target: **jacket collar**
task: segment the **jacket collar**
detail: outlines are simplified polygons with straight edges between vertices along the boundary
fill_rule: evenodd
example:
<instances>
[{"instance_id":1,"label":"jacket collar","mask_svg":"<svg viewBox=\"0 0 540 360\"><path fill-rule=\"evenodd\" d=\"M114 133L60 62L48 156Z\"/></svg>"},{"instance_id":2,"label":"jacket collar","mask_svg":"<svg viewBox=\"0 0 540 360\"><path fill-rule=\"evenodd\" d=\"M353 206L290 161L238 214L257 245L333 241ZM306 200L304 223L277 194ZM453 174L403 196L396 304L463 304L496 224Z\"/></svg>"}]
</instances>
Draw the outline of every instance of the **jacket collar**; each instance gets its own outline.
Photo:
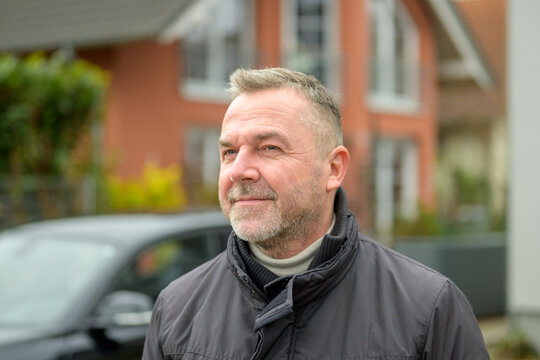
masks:
<instances>
[{"instance_id":1,"label":"jacket collar","mask_svg":"<svg viewBox=\"0 0 540 360\"><path fill-rule=\"evenodd\" d=\"M241 239L232 231L228 244L228 260L231 268L243 285L250 288L251 294L256 293L267 304L258 317L259 326L263 326L267 322L290 313L294 308L308 303L318 298L333 288L347 272L357 250L357 235L358 231L356 219L347 206L347 200L343 188L338 188L334 208L336 219L335 225L331 233L325 236L319 250L307 271L303 273L279 278L261 265L252 259L245 241Z\"/></svg>"}]
</instances>

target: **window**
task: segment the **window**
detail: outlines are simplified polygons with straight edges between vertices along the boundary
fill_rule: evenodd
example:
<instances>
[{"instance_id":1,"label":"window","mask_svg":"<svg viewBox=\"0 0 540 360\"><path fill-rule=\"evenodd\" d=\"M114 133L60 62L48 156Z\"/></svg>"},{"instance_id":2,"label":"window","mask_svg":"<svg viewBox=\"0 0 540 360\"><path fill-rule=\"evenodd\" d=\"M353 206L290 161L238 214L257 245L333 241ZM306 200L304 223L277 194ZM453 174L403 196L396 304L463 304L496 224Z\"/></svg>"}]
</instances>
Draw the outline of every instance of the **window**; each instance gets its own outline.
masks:
<instances>
[{"instance_id":1,"label":"window","mask_svg":"<svg viewBox=\"0 0 540 360\"><path fill-rule=\"evenodd\" d=\"M375 184L376 214L376 225L378 232L384 237L390 237L395 219L402 219L413 220L417 217L418 189L418 156L416 143L410 140L383 139L377 139L375 154Z\"/></svg>"},{"instance_id":2,"label":"window","mask_svg":"<svg viewBox=\"0 0 540 360\"><path fill-rule=\"evenodd\" d=\"M227 86L229 74L240 66L249 67L252 62L254 24L250 23L254 17L253 0L221 0L216 2L204 19L199 21L198 25L187 34L183 42L184 79L182 85L183 92L188 96L202 98L225 99L225 90Z\"/></svg>"},{"instance_id":3,"label":"window","mask_svg":"<svg viewBox=\"0 0 540 360\"><path fill-rule=\"evenodd\" d=\"M189 182L188 187L191 188L203 186L209 188L215 187L218 181L220 165L220 161L218 145L218 141L220 133L218 129L193 127L187 130L185 142L186 146L185 151L185 159L184 163L186 172L186 178Z\"/></svg>"},{"instance_id":4,"label":"window","mask_svg":"<svg viewBox=\"0 0 540 360\"><path fill-rule=\"evenodd\" d=\"M0 287L2 291L0 298L0 323L14 327L31 325L35 326L59 323L63 321L81 299L85 297L91 284L96 284L96 279L103 275L103 269L118 260L119 253L115 247L105 242L96 241L84 232L76 236L51 232L43 234L37 233L29 235L25 230L6 232L0 237Z\"/></svg>"},{"instance_id":5,"label":"window","mask_svg":"<svg viewBox=\"0 0 540 360\"><path fill-rule=\"evenodd\" d=\"M122 272L114 290L126 290L140 292L150 296L154 299L156 299L160 291L167 286L170 282L208 260L214 255L210 253L208 247L210 239L203 233L177 239L172 238L157 244L140 252L137 256L133 263Z\"/></svg>"},{"instance_id":6,"label":"window","mask_svg":"<svg viewBox=\"0 0 540 360\"><path fill-rule=\"evenodd\" d=\"M172 281L216 256L226 248L228 237L232 230L230 226L226 225L194 232L173 234L138 252L129 263L121 272L113 287L111 292L125 290L147 294L155 300L160 292L164 288Z\"/></svg>"},{"instance_id":7,"label":"window","mask_svg":"<svg viewBox=\"0 0 540 360\"><path fill-rule=\"evenodd\" d=\"M417 28L400 0L370 0L371 23L370 30L371 37L370 102L373 107L396 108L400 110L414 110L417 106L419 80L418 59L419 54Z\"/></svg>"},{"instance_id":8,"label":"window","mask_svg":"<svg viewBox=\"0 0 540 360\"><path fill-rule=\"evenodd\" d=\"M284 57L283 61L286 66L315 76L329 88L336 91L338 87L337 81L339 77L337 63L338 58L337 37L337 23L334 19L337 13L337 2L322 0L283 0L282 5L284 22L283 26L282 41L284 45Z\"/></svg>"}]
</instances>

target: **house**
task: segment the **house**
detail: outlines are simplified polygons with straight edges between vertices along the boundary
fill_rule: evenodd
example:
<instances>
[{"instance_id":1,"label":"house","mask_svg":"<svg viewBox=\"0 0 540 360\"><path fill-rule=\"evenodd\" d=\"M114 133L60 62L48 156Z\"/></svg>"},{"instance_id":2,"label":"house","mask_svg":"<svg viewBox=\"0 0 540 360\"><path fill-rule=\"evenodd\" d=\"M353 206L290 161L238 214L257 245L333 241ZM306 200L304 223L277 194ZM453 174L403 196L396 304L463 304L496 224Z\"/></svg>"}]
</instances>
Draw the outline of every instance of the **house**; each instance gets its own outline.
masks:
<instances>
[{"instance_id":1,"label":"house","mask_svg":"<svg viewBox=\"0 0 540 360\"><path fill-rule=\"evenodd\" d=\"M418 205L435 206L434 172L437 144L438 90L439 68L457 66L467 78L481 86L490 86L491 75L453 3L447 0L274 0L137 0L30 0L23 2L0 0L0 50L23 52L64 48L107 69L113 75L103 135L104 154L117 158L117 173L126 176L138 175L146 159L158 160L161 164L179 163L184 166L188 187L215 186L219 168L219 161L216 142L228 100L224 91L229 73L239 66L254 67L284 66L315 74L336 96L342 109L345 143L351 152L352 164L344 185L349 195L350 208L359 216L363 230L378 230L381 239L390 238L393 222L397 217L414 218L418 212ZM439 53L438 43L452 43L452 54Z\"/></svg>"},{"instance_id":2,"label":"house","mask_svg":"<svg viewBox=\"0 0 540 360\"><path fill-rule=\"evenodd\" d=\"M440 82L439 111L439 138L440 192L439 205L448 218L458 223L484 223L483 227L489 227L491 223L505 218L508 180L507 169L508 137L506 109L506 0L459 0L456 5L481 49L493 76L493 84L489 87L483 87L471 81L457 66L445 68ZM449 47L444 47L443 51L450 52Z\"/></svg>"}]
</instances>

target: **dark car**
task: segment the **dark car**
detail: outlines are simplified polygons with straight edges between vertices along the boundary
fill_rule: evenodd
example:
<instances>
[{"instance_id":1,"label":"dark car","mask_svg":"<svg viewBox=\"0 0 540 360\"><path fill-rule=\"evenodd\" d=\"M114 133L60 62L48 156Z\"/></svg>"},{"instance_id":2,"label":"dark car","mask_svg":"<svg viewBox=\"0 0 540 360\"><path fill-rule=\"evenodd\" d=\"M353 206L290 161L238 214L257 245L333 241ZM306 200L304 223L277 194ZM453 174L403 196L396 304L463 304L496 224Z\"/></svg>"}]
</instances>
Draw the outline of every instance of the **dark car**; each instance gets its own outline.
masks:
<instances>
[{"instance_id":1,"label":"dark car","mask_svg":"<svg viewBox=\"0 0 540 360\"><path fill-rule=\"evenodd\" d=\"M146 330L154 302L160 291L171 281L221 252L225 247L231 228L221 212L206 212L193 214L171 215L130 215L98 216L48 221L21 226L0 233L0 360L30 359L35 360L94 359L140 359Z\"/></svg>"}]
</instances>

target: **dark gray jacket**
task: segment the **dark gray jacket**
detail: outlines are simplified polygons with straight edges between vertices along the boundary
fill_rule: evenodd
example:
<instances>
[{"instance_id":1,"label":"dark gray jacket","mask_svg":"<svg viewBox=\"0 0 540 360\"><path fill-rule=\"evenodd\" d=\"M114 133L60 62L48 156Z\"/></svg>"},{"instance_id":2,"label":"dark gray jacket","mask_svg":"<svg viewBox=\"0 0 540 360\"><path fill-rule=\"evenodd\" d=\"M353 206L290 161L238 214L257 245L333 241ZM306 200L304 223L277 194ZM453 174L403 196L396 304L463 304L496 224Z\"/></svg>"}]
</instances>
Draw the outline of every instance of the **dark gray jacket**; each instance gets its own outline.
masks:
<instances>
[{"instance_id":1,"label":"dark gray jacket","mask_svg":"<svg viewBox=\"0 0 540 360\"><path fill-rule=\"evenodd\" d=\"M270 300L249 278L239 256L234 233L230 237L227 251L170 284L160 295L155 306L145 345L143 360L171 359L357 359L373 360L428 359L489 359L482 336L470 306L463 294L448 278L358 233L356 219L346 208L345 196L340 193L342 205L336 205L336 224L331 235L326 235L322 243L340 242L339 250L331 259L301 274L278 279L269 285L281 290Z\"/></svg>"}]
</instances>

